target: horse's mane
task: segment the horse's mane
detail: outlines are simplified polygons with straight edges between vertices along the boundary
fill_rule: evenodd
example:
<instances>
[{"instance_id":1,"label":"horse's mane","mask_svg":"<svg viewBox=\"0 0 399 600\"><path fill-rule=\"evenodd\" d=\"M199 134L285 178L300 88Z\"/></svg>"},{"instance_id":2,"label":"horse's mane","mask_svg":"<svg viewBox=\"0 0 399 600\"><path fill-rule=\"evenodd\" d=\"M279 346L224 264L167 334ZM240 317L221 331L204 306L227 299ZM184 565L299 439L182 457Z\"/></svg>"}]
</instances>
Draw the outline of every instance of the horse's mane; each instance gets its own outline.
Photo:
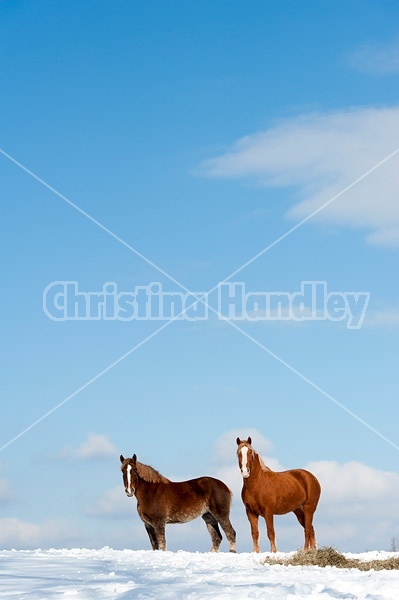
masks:
<instances>
[{"instance_id":1,"label":"horse's mane","mask_svg":"<svg viewBox=\"0 0 399 600\"><path fill-rule=\"evenodd\" d=\"M136 464L137 472L140 478L141 478L148 483L170 483L170 480L169 480L152 467L144 464L137 461Z\"/></svg>"},{"instance_id":2,"label":"horse's mane","mask_svg":"<svg viewBox=\"0 0 399 600\"><path fill-rule=\"evenodd\" d=\"M258 453L254 452L255 456L257 456L257 457L259 461L260 466L263 471L267 471L270 472L271 470L264 462L262 458Z\"/></svg>"}]
</instances>

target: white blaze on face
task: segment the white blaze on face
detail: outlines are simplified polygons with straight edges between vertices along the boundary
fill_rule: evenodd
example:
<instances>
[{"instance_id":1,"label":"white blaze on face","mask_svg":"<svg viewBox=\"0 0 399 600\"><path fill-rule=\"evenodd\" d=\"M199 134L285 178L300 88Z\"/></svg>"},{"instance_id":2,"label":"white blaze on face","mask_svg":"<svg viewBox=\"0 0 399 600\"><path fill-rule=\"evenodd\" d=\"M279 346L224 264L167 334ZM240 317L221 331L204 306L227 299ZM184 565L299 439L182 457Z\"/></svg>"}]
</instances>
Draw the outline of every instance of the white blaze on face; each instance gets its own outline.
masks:
<instances>
[{"instance_id":1,"label":"white blaze on face","mask_svg":"<svg viewBox=\"0 0 399 600\"><path fill-rule=\"evenodd\" d=\"M131 472L132 468L131 465L128 465L127 468L127 487L126 491L129 495L130 494L132 493L131 486Z\"/></svg>"},{"instance_id":2,"label":"white blaze on face","mask_svg":"<svg viewBox=\"0 0 399 600\"><path fill-rule=\"evenodd\" d=\"M241 471L243 478L248 478L250 474L250 472L248 468L248 448L247 446L243 446L241 450Z\"/></svg>"}]
</instances>

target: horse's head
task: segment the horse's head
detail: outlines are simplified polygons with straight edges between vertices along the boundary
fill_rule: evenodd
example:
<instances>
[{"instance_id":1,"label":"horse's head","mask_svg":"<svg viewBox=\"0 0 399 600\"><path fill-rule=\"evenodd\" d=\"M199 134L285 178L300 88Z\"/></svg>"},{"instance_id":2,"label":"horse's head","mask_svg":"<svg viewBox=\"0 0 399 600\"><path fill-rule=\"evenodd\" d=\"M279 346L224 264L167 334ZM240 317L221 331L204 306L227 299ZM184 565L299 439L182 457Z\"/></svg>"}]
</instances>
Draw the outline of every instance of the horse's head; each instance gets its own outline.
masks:
<instances>
[{"instance_id":1,"label":"horse's head","mask_svg":"<svg viewBox=\"0 0 399 600\"><path fill-rule=\"evenodd\" d=\"M122 464L121 469L123 476L123 480L126 494L129 497L133 496L136 488L138 479L137 468L137 458L135 453L132 458L124 458L123 455L120 455L120 460Z\"/></svg>"},{"instance_id":2,"label":"horse's head","mask_svg":"<svg viewBox=\"0 0 399 600\"><path fill-rule=\"evenodd\" d=\"M251 437L248 437L247 440L241 440L238 436L236 440L238 448L237 452L239 467L243 478L245 479L249 477L251 472L251 468L254 456L254 453L251 445L252 443Z\"/></svg>"}]
</instances>

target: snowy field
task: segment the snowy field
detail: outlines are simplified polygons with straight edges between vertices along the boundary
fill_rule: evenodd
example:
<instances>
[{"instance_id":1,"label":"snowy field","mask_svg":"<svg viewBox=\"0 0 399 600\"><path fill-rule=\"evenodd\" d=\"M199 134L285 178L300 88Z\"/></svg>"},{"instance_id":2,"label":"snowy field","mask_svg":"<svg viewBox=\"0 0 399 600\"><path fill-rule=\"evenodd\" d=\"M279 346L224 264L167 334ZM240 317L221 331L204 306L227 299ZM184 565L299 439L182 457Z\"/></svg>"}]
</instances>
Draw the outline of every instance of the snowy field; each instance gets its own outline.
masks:
<instances>
[{"instance_id":1,"label":"snowy field","mask_svg":"<svg viewBox=\"0 0 399 600\"><path fill-rule=\"evenodd\" d=\"M390 600L399 600L399 571L371 571L361 572L355 569L270 566L262 564L265 554L241 553L237 554L221 553L217 554L184 552L120 551L104 548L100 550L75 549L69 550L0 551L0 599L52 600L153 599L204 599L225 600L265 598L269 600L278 599ZM345 554L363 560L384 559L394 554L386 552L369 552L361 554Z\"/></svg>"}]
</instances>

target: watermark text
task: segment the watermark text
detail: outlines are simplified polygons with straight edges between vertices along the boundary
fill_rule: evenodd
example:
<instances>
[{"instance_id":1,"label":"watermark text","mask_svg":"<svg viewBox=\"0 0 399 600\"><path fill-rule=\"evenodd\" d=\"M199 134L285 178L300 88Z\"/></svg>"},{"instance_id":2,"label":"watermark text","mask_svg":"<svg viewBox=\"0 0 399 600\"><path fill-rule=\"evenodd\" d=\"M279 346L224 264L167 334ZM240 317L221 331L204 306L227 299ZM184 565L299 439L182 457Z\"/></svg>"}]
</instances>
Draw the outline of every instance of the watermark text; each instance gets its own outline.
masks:
<instances>
[{"instance_id":1,"label":"watermark text","mask_svg":"<svg viewBox=\"0 0 399 600\"><path fill-rule=\"evenodd\" d=\"M43 309L48 318L54 321L101 320L136 321L145 320L179 320L194 321L207 320L209 316L209 298L206 292L185 293L178 291L165 291L160 282L153 282L144 286L136 286L131 292L119 291L116 282L105 282L100 291L81 291L78 281L56 281L49 284L43 292ZM247 321L345 321L348 329L359 329L363 323L370 297L368 292L346 292L328 291L327 281L302 281L299 291L292 292L258 291L247 291L245 282L222 282L217 287L217 305L212 311L216 311L220 320Z\"/></svg>"}]
</instances>

